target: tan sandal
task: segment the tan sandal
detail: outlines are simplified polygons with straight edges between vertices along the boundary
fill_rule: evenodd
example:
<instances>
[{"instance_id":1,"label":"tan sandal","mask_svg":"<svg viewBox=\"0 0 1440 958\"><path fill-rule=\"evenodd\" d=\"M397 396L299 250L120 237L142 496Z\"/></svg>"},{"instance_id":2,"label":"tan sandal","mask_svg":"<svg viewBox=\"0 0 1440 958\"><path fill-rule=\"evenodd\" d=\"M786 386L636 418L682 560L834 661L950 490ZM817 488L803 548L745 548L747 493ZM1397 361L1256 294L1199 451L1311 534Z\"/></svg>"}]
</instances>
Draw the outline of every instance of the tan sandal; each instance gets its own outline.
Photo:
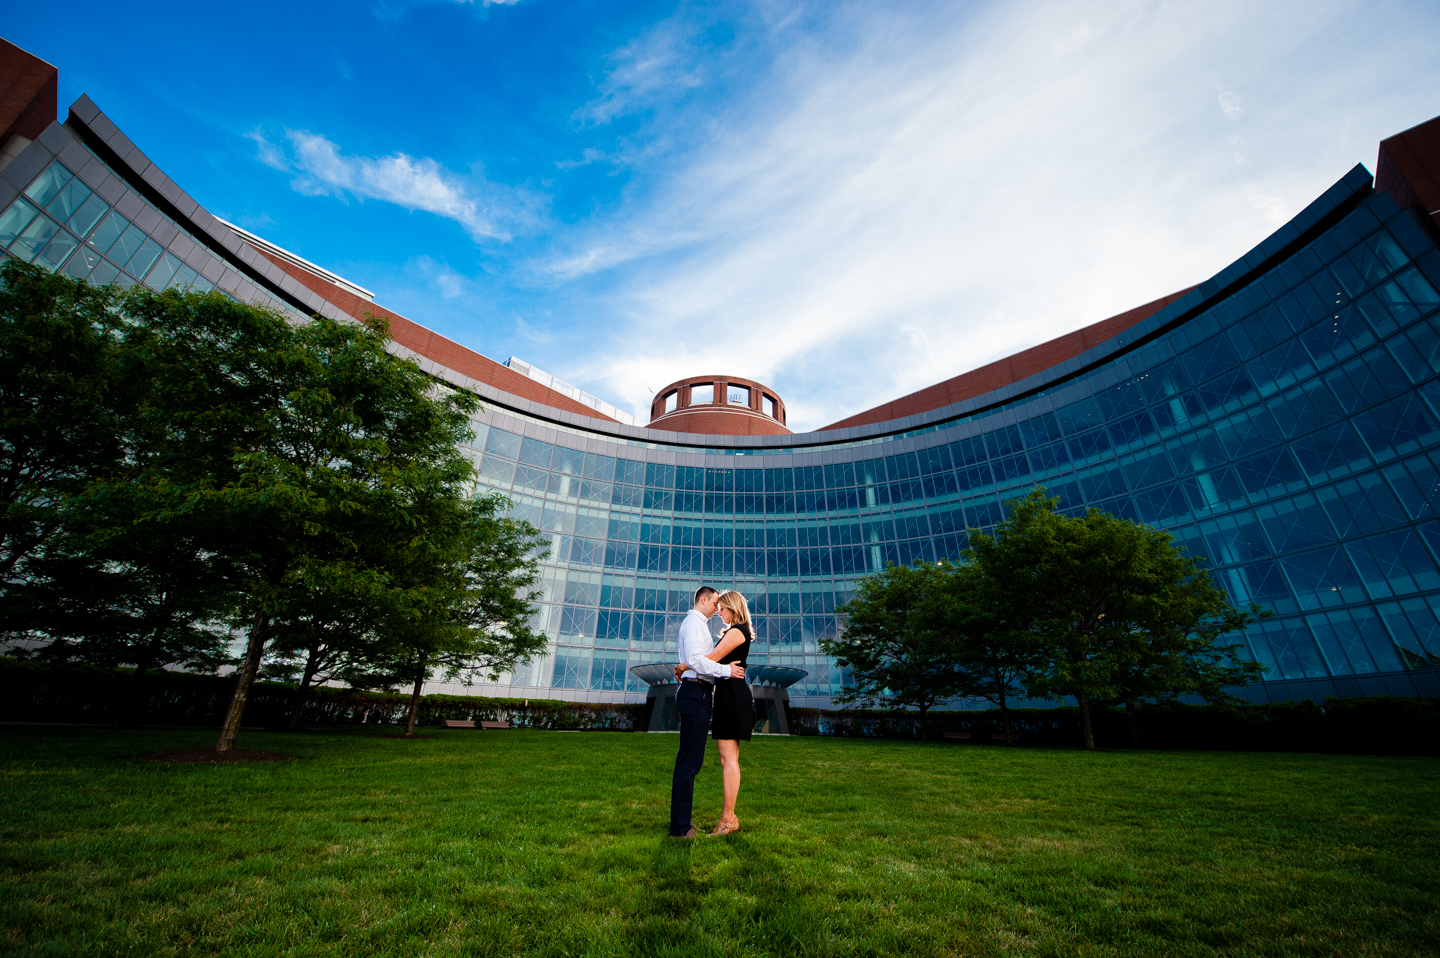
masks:
<instances>
[{"instance_id":1,"label":"tan sandal","mask_svg":"<svg viewBox=\"0 0 1440 958\"><path fill-rule=\"evenodd\" d=\"M732 823L728 823L722 820L718 822L711 834L712 837L718 837L730 834L739 830L740 824L737 816Z\"/></svg>"}]
</instances>

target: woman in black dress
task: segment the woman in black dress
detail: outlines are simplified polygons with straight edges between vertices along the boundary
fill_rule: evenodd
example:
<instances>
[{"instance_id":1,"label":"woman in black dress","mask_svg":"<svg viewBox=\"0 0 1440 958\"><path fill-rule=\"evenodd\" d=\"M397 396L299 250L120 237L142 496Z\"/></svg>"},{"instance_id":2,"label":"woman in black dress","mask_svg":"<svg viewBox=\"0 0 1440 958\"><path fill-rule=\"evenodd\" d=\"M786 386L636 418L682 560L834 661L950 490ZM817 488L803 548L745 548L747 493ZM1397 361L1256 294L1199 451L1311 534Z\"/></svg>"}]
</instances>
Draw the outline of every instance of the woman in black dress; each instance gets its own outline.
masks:
<instances>
[{"instance_id":1,"label":"woman in black dress","mask_svg":"<svg viewBox=\"0 0 1440 958\"><path fill-rule=\"evenodd\" d=\"M712 835L724 835L739 830L739 823L735 810L741 777L738 755L738 741L750 739L755 722L753 698L745 679L718 679L715 686L712 716L712 737L715 741L722 766L723 802L722 815ZM721 664L746 663L752 639L750 616L745 598L733 590L720 594L718 612L726 627L718 643L707 657Z\"/></svg>"}]
</instances>

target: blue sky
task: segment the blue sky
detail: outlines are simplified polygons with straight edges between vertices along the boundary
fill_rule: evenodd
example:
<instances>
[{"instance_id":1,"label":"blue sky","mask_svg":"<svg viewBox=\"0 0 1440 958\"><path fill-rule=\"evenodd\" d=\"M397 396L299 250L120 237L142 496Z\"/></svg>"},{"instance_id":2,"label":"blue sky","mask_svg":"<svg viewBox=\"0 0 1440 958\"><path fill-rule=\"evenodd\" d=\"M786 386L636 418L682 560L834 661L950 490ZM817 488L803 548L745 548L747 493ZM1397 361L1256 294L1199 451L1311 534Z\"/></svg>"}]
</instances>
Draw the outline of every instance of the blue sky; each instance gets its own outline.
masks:
<instances>
[{"instance_id":1,"label":"blue sky","mask_svg":"<svg viewBox=\"0 0 1440 958\"><path fill-rule=\"evenodd\" d=\"M730 372L772 384L787 400L792 429L817 427L1204 279L1238 257L1360 161L1373 171L1377 140L1440 114L1440 7L1432 3L1223 2L800 3L364 2L347 4L119 5L70 1L63 21L43 4L8 9L3 35L60 67L62 108L85 92L205 207L376 292L378 301L497 360L513 354L640 415L653 389L687 375Z\"/></svg>"}]
</instances>

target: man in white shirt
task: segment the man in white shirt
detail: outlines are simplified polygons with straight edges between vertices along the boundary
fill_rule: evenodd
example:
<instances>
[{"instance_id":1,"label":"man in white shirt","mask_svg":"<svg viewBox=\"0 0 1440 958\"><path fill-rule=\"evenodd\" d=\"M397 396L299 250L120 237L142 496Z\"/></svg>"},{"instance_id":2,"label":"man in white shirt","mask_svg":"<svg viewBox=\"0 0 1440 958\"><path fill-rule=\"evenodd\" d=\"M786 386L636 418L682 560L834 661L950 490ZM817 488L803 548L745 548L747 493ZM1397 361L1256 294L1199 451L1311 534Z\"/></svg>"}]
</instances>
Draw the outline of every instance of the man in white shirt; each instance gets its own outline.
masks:
<instances>
[{"instance_id":1,"label":"man in white shirt","mask_svg":"<svg viewBox=\"0 0 1440 958\"><path fill-rule=\"evenodd\" d=\"M702 767L713 699L713 683L718 678L744 678L744 667L738 664L722 665L706 658L715 644L706 622L717 612L718 591L708 586L703 586L695 592L694 606L682 622L679 633L680 660L685 666L676 695L676 707L680 720L679 744L672 781L670 836L691 839L697 834L691 823L694 779Z\"/></svg>"}]
</instances>

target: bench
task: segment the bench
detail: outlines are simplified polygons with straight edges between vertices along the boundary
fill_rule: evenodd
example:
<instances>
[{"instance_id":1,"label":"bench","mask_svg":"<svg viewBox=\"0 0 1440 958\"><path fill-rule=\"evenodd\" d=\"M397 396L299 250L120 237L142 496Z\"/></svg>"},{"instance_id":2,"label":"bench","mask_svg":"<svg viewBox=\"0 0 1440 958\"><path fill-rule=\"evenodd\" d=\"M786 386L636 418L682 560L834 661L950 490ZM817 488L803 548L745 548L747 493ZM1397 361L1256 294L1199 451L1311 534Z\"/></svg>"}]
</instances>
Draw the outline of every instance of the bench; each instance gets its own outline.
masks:
<instances>
[{"instance_id":1,"label":"bench","mask_svg":"<svg viewBox=\"0 0 1440 958\"><path fill-rule=\"evenodd\" d=\"M471 720L445 720L445 728L467 728L472 729L476 727L476 723Z\"/></svg>"},{"instance_id":2,"label":"bench","mask_svg":"<svg viewBox=\"0 0 1440 958\"><path fill-rule=\"evenodd\" d=\"M952 732L944 732L944 737L946 740L959 741L968 741L972 739L972 733L968 732Z\"/></svg>"},{"instance_id":3,"label":"bench","mask_svg":"<svg viewBox=\"0 0 1440 958\"><path fill-rule=\"evenodd\" d=\"M511 727L509 721L482 721L480 724L483 729L494 729L505 730Z\"/></svg>"},{"instance_id":4,"label":"bench","mask_svg":"<svg viewBox=\"0 0 1440 958\"><path fill-rule=\"evenodd\" d=\"M991 744L1005 744L1006 740L1003 733L992 733L990 740ZM1021 735L1011 733L1011 744L1018 744L1021 740Z\"/></svg>"}]
</instances>

